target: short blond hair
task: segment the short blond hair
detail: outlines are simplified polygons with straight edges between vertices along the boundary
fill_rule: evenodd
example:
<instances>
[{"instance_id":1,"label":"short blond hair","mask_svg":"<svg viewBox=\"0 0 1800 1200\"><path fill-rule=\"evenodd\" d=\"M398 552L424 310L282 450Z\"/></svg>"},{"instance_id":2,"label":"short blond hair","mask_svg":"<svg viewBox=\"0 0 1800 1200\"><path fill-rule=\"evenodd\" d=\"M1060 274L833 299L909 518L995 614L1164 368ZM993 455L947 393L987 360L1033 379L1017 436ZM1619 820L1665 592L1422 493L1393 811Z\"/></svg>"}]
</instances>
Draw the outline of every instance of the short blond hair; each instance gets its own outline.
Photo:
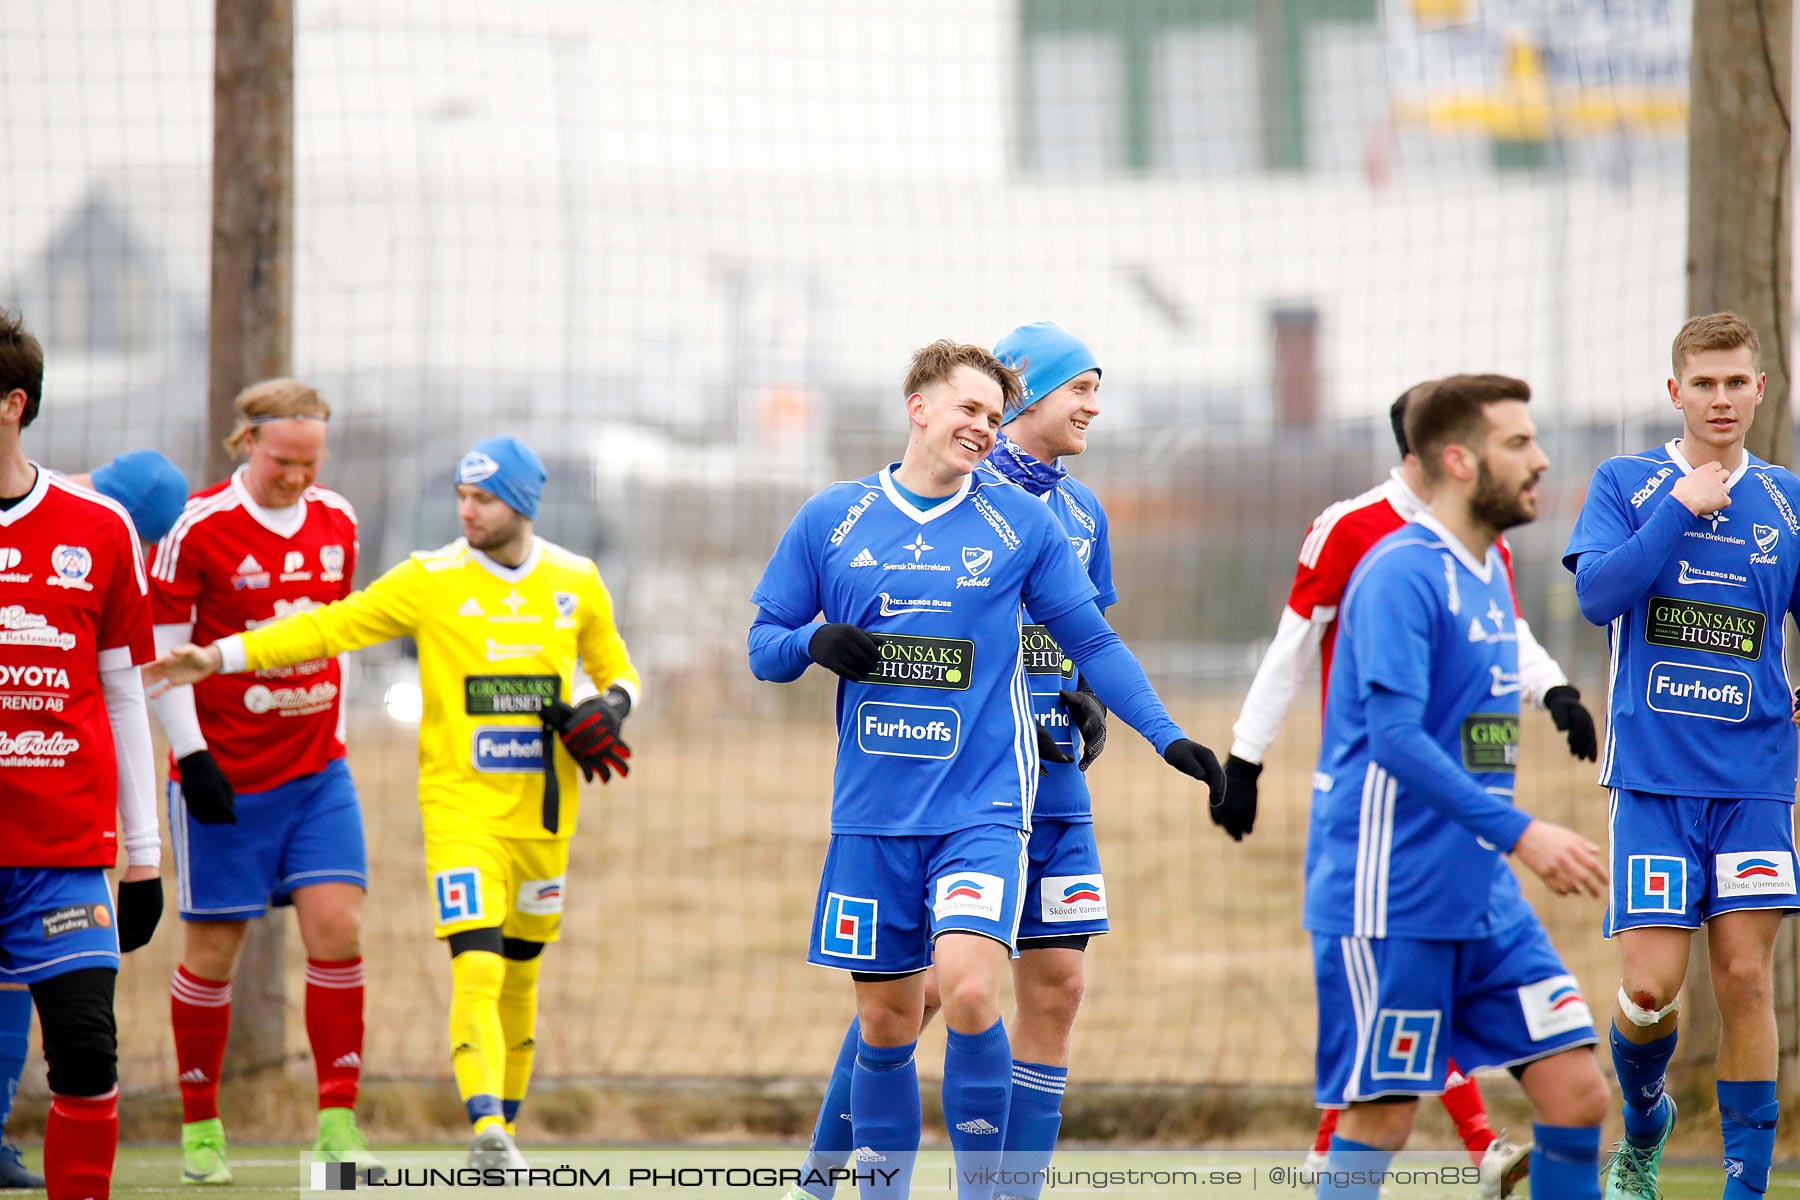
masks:
<instances>
[{"instance_id":1,"label":"short blond hair","mask_svg":"<svg viewBox=\"0 0 1800 1200\"><path fill-rule=\"evenodd\" d=\"M1745 346L1750 348L1756 368L1760 371L1760 345L1756 331L1738 315L1727 311L1693 317L1683 325L1673 341L1671 353L1674 379L1680 380L1687 358L1697 352L1712 350L1730 350Z\"/></svg>"},{"instance_id":2,"label":"short blond hair","mask_svg":"<svg viewBox=\"0 0 1800 1200\"><path fill-rule=\"evenodd\" d=\"M274 420L289 419L308 419L328 423L331 413L329 406L312 386L292 378L283 377L262 381L248 386L236 396L234 406L238 414L236 425L223 444L234 457L246 456L248 443L256 427Z\"/></svg>"}]
</instances>

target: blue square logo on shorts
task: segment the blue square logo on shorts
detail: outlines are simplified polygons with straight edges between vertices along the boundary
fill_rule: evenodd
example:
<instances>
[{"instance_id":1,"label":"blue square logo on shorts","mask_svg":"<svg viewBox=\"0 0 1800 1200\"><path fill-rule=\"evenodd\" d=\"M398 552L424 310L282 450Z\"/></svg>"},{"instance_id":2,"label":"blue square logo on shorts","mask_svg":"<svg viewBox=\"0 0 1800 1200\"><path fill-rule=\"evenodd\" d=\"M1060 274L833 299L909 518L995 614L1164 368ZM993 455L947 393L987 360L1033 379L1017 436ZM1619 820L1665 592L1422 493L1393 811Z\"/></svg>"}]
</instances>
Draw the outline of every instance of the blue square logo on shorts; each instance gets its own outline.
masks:
<instances>
[{"instance_id":1,"label":"blue square logo on shorts","mask_svg":"<svg viewBox=\"0 0 1800 1200\"><path fill-rule=\"evenodd\" d=\"M1679 857L1651 855L1632 855L1628 862L1629 886L1627 911L1632 914L1651 913L1683 914L1686 910L1686 860Z\"/></svg>"},{"instance_id":2,"label":"blue square logo on shorts","mask_svg":"<svg viewBox=\"0 0 1800 1200\"><path fill-rule=\"evenodd\" d=\"M1442 1014L1436 1010L1400 1010L1384 1009L1378 1012L1369 1074L1371 1079L1430 1080Z\"/></svg>"},{"instance_id":3,"label":"blue square logo on shorts","mask_svg":"<svg viewBox=\"0 0 1800 1200\"><path fill-rule=\"evenodd\" d=\"M447 924L483 917L483 909L479 871L464 867L439 871L433 876L439 924Z\"/></svg>"},{"instance_id":4,"label":"blue square logo on shorts","mask_svg":"<svg viewBox=\"0 0 1800 1200\"><path fill-rule=\"evenodd\" d=\"M821 933L820 949L822 954L861 960L873 960L876 954L878 900L828 893Z\"/></svg>"}]
</instances>

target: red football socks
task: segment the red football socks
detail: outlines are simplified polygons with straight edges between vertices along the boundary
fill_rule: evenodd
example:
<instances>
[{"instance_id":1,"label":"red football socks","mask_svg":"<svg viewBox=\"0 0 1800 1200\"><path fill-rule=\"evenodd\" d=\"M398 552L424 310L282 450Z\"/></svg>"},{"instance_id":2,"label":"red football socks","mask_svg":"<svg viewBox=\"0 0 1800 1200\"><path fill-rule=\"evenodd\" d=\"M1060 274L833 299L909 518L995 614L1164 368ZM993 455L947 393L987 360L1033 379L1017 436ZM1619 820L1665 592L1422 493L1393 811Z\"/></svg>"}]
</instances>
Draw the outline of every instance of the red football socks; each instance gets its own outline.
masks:
<instances>
[{"instance_id":1,"label":"red football socks","mask_svg":"<svg viewBox=\"0 0 1800 1200\"><path fill-rule=\"evenodd\" d=\"M307 960L305 1015L307 1032L316 1064L318 1083L318 1102L321 1109L334 1107L353 1108L358 1094L364 1034L364 972L361 957L338 961Z\"/></svg>"},{"instance_id":2,"label":"red football socks","mask_svg":"<svg viewBox=\"0 0 1800 1200\"><path fill-rule=\"evenodd\" d=\"M178 1065L184 1124L218 1117L218 1087L229 1030L232 990L230 981L204 980L178 965L171 984L171 1016Z\"/></svg>"}]
</instances>

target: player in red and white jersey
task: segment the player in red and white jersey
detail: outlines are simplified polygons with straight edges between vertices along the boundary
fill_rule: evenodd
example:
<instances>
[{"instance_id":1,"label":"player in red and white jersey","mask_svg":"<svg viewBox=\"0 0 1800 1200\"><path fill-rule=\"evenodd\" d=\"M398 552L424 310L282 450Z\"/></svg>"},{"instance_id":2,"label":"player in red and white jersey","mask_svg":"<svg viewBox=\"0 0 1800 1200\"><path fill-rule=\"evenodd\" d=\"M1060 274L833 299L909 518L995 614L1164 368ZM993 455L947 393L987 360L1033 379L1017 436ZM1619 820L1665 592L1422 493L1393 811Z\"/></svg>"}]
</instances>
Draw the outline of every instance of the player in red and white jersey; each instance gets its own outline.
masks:
<instances>
[{"instance_id":1,"label":"player in red and white jersey","mask_svg":"<svg viewBox=\"0 0 1800 1200\"><path fill-rule=\"evenodd\" d=\"M229 1183L216 1096L230 1020L231 981L249 922L264 915L270 904L293 904L307 953L306 1021L318 1076L319 1132L315 1149L325 1156L375 1166L354 1118L363 1042L363 974L358 931L367 875L361 815L345 756L341 664L333 657L252 674L218 676L156 697L155 708L171 745L169 804L185 950L172 982L171 1009L183 1101L184 1182ZM205 644L348 596L358 551L355 513L343 497L314 483L325 452L330 409L313 388L293 379L275 379L253 385L237 397L238 425L227 445L247 459L228 479L195 494L157 548L151 572L158 647Z\"/></svg>"},{"instance_id":2,"label":"player in red and white jersey","mask_svg":"<svg viewBox=\"0 0 1800 1200\"><path fill-rule=\"evenodd\" d=\"M1384 482L1356 497L1329 506L1312 522L1302 543L1294 581L1275 636L1258 669L1233 729L1234 741L1226 766L1228 782L1223 825L1237 839L1250 832L1255 820L1262 760L1280 729L1315 655L1320 657L1322 677L1329 679L1340 601L1358 564L1373 545L1429 508L1423 473L1405 438L1403 421L1411 388L1390 407L1390 419L1402 461ZM1513 603L1520 673L1515 681L1496 680L1496 687L1516 686L1524 699L1549 711L1557 728L1567 733L1571 754L1593 762L1598 751L1594 723L1563 671L1536 640L1520 612L1515 594ZM1528 1168L1530 1146L1499 1141L1491 1130L1476 1082L1456 1072L1452 1063L1449 1086L1441 1098L1475 1164L1483 1169L1483 1195L1505 1195ZM1326 1109L1307 1168L1322 1166L1339 1113ZM1502 536L1496 544L1511 583L1513 570L1510 548Z\"/></svg>"},{"instance_id":3,"label":"player in red and white jersey","mask_svg":"<svg viewBox=\"0 0 1800 1200\"><path fill-rule=\"evenodd\" d=\"M0 309L0 764L8 794L0 818L0 981L27 984L39 1014L53 1100L45 1134L46 1191L52 1199L108 1196L117 1140L117 1043L113 999L120 953L147 943L161 911L160 844L154 812L154 771L144 696L137 667L153 655L145 569L130 519L120 505L28 461L20 439L42 404L43 350L17 318ZM115 864L118 846L115 810L122 821L128 862L115 904L103 872Z\"/></svg>"}]
</instances>

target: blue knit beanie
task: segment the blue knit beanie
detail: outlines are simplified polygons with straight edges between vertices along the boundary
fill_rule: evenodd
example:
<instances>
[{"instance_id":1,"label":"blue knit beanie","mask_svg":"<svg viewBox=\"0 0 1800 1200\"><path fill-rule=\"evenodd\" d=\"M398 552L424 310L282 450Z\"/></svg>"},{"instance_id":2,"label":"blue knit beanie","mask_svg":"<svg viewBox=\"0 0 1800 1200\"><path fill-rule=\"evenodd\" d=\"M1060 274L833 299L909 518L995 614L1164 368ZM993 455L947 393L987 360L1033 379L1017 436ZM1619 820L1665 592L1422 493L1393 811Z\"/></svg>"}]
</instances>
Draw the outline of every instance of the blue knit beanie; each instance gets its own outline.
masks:
<instances>
[{"instance_id":1,"label":"blue knit beanie","mask_svg":"<svg viewBox=\"0 0 1800 1200\"><path fill-rule=\"evenodd\" d=\"M1082 342L1051 321L1038 321L1018 327L1000 340L994 348L995 357L1020 374L1024 387L1023 394L1017 406L1004 414L1002 424L1009 422L1030 406L1080 374L1100 368L1091 350Z\"/></svg>"},{"instance_id":2,"label":"blue knit beanie","mask_svg":"<svg viewBox=\"0 0 1800 1200\"><path fill-rule=\"evenodd\" d=\"M479 440L458 463L455 479L456 483L474 485L488 492L527 518L536 518L547 473L537 454L520 440L508 435Z\"/></svg>"},{"instance_id":3,"label":"blue knit beanie","mask_svg":"<svg viewBox=\"0 0 1800 1200\"><path fill-rule=\"evenodd\" d=\"M140 538L149 541L159 541L179 519L188 495L188 484L183 475L168 458L151 448L119 454L109 463L94 470L91 475L94 488L126 509Z\"/></svg>"}]
</instances>

